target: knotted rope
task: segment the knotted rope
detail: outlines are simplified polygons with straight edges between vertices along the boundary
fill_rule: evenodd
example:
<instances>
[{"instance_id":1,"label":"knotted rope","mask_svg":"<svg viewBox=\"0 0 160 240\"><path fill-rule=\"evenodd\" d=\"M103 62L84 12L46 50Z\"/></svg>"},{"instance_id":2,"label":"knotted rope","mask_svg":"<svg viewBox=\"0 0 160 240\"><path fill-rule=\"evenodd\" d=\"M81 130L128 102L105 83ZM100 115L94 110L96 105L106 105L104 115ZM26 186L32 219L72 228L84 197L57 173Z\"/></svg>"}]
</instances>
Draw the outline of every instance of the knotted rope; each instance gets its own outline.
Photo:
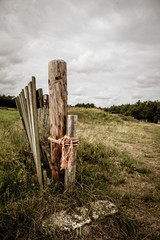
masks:
<instances>
[{"instance_id":1,"label":"knotted rope","mask_svg":"<svg viewBox=\"0 0 160 240\"><path fill-rule=\"evenodd\" d=\"M64 169L69 169L67 170L71 171L73 159L73 147L78 145L78 137L70 137L66 135L65 136L59 139L58 140L51 137L48 137L48 140L52 143L56 143L62 146L62 150L61 165L61 170ZM67 153L65 147L65 146L69 146Z\"/></svg>"}]
</instances>

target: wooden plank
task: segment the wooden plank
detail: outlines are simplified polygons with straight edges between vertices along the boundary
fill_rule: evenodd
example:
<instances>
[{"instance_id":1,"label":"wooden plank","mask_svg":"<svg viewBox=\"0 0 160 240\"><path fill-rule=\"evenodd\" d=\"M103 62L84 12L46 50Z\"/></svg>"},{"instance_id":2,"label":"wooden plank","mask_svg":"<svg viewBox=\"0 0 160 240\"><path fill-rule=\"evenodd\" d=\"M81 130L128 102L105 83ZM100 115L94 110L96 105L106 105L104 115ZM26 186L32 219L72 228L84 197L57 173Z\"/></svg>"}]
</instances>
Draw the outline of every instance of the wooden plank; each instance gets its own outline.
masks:
<instances>
[{"instance_id":1,"label":"wooden plank","mask_svg":"<svg viewBox=\"0 0 160 240\"><path fill-rule=\"evenodd\" d=\"M42 133L41 131L42 135L42 141L44 141L48 140L48 137L50 133L49 120L49 109L45 107L43 108L42 121Z\"/></svg>"},{"instance_id":2,"label":"wooden plank","mask_svg":"<svg viewBox=\"0 0 160 240\"><path fill-rule=\"evenodd\" d=\"M73 158L72 167L70 171L67 169L65 169L65 184L64 182L65 189L67 189L72 190L75 184L76 178L75 179L76 175L76 160L77 148L75 145L73 148ZM67 136L72 137L77 137L77 122L78 116L76 115L68 115L67 124ZM66 151L67 149L69 147L66 147Z\"/></svg>"},{"instance_id":3,"label":"wooden plank","mask_svg":"<svg viewBox=\"0 0 160 240\"><path fill-rule=\"evenodd\" d=\"M22 101L21 92L18 97L19 98L19 102L21 110L21 114L24 121L25 129L26 127L25 116L23 102ZM26 131L27 131L27 130L26 129Z\"/></svg>"},{"instance_id":4,"label":"wooden plank","mask_svg":"<svg viewBox=\"0 0 160 240\"><path fill-rule=\"evenodd\" d=\"M42 133L41 131L42 135L41 134L42 138L42 141L46 141L47 140L48 142L48 137L50 133L48 132L50 132L49 127L49 107L48 100L49 98L47 94L45 94L44 96L43 94L44 108L43 106L42 117Z\"/></svg>"},{"instance_id":5,"label":"wooden plank","mask_svg":"<svg viewBox=\"0 0 160 240\"><path fill-rule=\"evenodd\" d=\"M22 109L22 113L24 121L25 126L29 141L29 143L31 143L30 134L28 122L27 111L26 106L26 102L24 94L24 90L22 90L19 96L21 108Z\"/></svg>"},{"instance_id":6,"label":"wooden plank","mask_svg":"<svg viewBox=\"0 0 160 240\"><path fill-rule=\"evenodd\" d=\"M50 159L50 150L49 145L47 145L42 142L40 142L41 149L42 159L43 157L43 162L44 166L47 171L49 176L51 177L52 165Z\"/></svg>"},{"instance_id":7,"label":"wooden plank","mask_svg":"<svg viewBox=\"0 0 160 240\"><path fill-rule=\"evenodd\" d=\"M33 129L31 117L30 102L29 97L29 93L28 86L25 87L26 102L27 109L28 115L28 121L30 132L30 142L31 140L30 146L33 153Z\"/></svg>"},{"instance_id":8,"label":"wooden plank","mask_svg":"<svg viewBox=\"0 0 160 240\"><path fill-rule=\"evenodd\" d=\"M15 100L16 104L20 117L20 118L22 122L23 127L26 134L26 137L29 144L30 144L29 141L28 135L26 129L24 121L22 114L22 111L20 103L19 96L17 96Z\"/></svg>"},{"instance_id":9,"label":"wooden plank","mask_svg":"<svg viewBox=\"0 0 160 240\"><path fill-rule=\"evenodd\" d=\"M35 143L35 130L34 126L33 111L33 107L32 92L32 82L29 82L28 86L29 102L30 114L31 120L32 132L31 130L32 138L32 150L36 166L36 171L37 169L37 165L36 161L35 148L36 144Z\"/></svg>"},{"instance_id":10,"label":"wooden plank","mask_svg":"<svg viewBox=\"0 0 160 240\"><path fill-rule=\"evenodd\" d=\"M25 113L26 127L29 139L30 145L30 147L32 142L31 139L31 134L30 130L29 121L28 113L26 100L25 96L24 89L22 89L22 97L24 108Z\"/></svg>"},{"instance_id":11,"label":"wooden plank","mask_svg":"<svg viewBox=\"0 0 160 240\"><path fill-rule=\"evenodd\" d=\"M35 136L36 148L37 164L37 174L39 183L42 187L43 182L42 184L42 176L41 161L40 148L39 141L38 124L37 108L36 99L36 82L35 77L32 77L32 92L33 100L32 98L33 102L33 112L34 120Z\"/></svg>"},{"instance_id":12,"label":"wooden plank","mask_svg":"<svg viewBox=\"0 0 160 240\"><path fill-rule=\"evenodd\" d=\"M41 163L40 148L39 144L38 127L37 109L36 98L36 90L35 77L32 77L32 83L31 81L28 85L29 98L30 106L31 117L32 125L33 143L33 153L35 161L37 173L37 175L40 186L42 186L42 176Z\"/></svg>"},{"instance_id":13,"label":"wooden plank","mask_svg":"<svg viewBox=\"0 0 160 240\"><path fill-rule=\"evenodd\" d=\"M49 103L49 98L48 94L44 94L46 95L43 95L43 100L44 106L47 106L48 108L49 104L48 101Z\"/></svg>"},{"instance_id":14,"label":"wooden plank","mask_svg":"<svg viewBox=\"0 0 160 240\"><path fill-rule=\"evenodd\" d=\"M53 138L58 139L64 136L66 132L67 112L67 77L66 62L62 60L54 60L49 62L48 69L48 73L49 95L49 104L50 126L50 136ZM63 169L61 172L60 168L61 152L61 148L58 144L52 143L51 146L51 151L52 173L52 177L53 181L58 182L63 182L64 184L64 173Z\"/></svg>"},{"instance_id":15,"label":"wooden plank","mask_svg":"<svg viewBox=\"0 0 160 240\"><path fill-rule=\"evenodd\" d=\"M40 89L36 90L36 97L37 107L38 121L40 127L41 128L40 124L41 126L42 124L41 125L42 122L42 113L43 111L42 110L44 105L43 102L43 92L42 88L38 88Z\"/></svg>"},{"instance_id":16,"label":"wooden plank","mask_svg":"<svg viewBox=\"0 0 160 240\"><path fill-rule=\"evenodd\" d=\"M37 108L42 108L44 104L43 103L43 89L41 88L39 88L36 92Z\"/></svg>"}]
</instances>

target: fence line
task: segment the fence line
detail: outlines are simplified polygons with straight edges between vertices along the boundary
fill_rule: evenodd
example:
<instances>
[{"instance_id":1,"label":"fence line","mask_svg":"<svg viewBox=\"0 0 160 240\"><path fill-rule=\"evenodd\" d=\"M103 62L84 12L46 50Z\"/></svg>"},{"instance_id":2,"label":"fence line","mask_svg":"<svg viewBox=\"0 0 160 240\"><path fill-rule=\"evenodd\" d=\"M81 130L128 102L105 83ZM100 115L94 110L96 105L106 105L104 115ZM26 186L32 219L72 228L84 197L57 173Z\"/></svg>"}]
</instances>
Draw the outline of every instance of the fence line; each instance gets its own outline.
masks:
<instances>
[{"instance_id":1,"label":"fence line","mask_svg":"<svg viewBox=\"0 0 160 240\"><path fill-rule=\"evenodd\" d=\"M36 167L37 175L40 186L42 186L42 177L41 162L41 158L39 140L38 121L37 116L37 112L36 93L36 86L35 77L32 77L32 81L25 88L25 94L23 89L20 94L16 99L16 103L19 110L19 112L21 116L22 122L24 122L26 133L33 155ZM26 92L26 97L25 95Z\"/></svg>"},{"instance_id":2,"label":"fence line","mask_svg":"<svg viewBox=\"0 0 160 240\"><path fill-rule=\"evenodd\" d=\"M66 169L60 170L62 152L61 146L55 143L50 143L47 138L50 136L55 139L63 138L66 134L70 137L77 137L77 116L71 115L67 115L67 76L66 65L65 61L61 60L54 60L49 63L49 82L48 80L49 88L49 97L47 94L43 95L43 91L41 88L36 91L36 81L35 77L32 77L32 81L26 86L16 98L16 103L22 122L27 138L29 144L32 151L36 167L37 175L40 186L48 183L48 178L52 178L52 182L60 182L64 184L65 189L73 189L75 184L76 166L76 146L73 147L73 159L71 168L71 172ZM69 147L65 146L66 150Z\"/></svg>"}]
</instances>

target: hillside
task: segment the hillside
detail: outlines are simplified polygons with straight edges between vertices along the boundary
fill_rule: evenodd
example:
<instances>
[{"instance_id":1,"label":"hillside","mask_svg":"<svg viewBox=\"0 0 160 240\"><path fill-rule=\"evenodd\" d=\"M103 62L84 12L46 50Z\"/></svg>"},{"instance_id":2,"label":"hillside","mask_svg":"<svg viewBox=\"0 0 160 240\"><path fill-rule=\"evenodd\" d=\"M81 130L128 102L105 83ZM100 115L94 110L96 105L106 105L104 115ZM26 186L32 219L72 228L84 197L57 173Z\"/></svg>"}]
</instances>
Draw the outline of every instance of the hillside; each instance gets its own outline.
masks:
<instances>
[{"instance_id":1,"label":"hillside","mask_svg":"<svg viewBox=\"0 0 160 240\"><path fill-rule=\"evenodd\" d=\"M124 104L117 106L112 106L108 108L104 108L105 111L108 112L113 113L120 114L128 116L131 116L139 120L143 120L144 121L157 123L159 121L160 117L160 101L149 101L141 102L140 100L134 104Z\"/></svg>"},{"instance_id":2,"label":"hillside","mask_svg":"<svg viewBox=\"0 0 160 240\"><path fill-rule=\"evenodd\" d=\"M160 222L159 216L160 208L160 128L157 124L139 122L130 117L126 117L110 114L101 110L93 109L76 108L70 107L69 114L78 114L78 135L80 139L80 143L78 147L77 162L77 183L75 189L72 194L63 191L63 189L57 186L49 186L41 191L36 181L34 165L31 152L28 147L21 123L17 111L0 110L0 139L1 143L0 150L0 158L1 210L0 235L1 239L110 239L160 239L160 234L159 230ZM80 236L75 233L62 232L57 229L53 232L44 232L41 226L43 219L48 215L63 209L68 210L73 209L78 206L88 205L96 199L109 199L117 205L119 212L114 216L106 217L93 222L88 227L87 231Z\"/></svg>"}]
</instances>

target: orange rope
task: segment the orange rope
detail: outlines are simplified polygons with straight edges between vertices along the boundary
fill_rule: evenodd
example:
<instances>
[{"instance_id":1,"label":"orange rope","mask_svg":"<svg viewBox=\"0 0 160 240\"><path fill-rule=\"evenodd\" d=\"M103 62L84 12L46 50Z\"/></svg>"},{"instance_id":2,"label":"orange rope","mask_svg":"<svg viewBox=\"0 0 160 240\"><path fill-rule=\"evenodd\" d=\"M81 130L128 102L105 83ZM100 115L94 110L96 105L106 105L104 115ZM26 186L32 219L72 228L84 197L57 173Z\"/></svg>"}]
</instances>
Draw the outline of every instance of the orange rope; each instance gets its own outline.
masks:
<instances>
[{"instance_id":1,"label":"orange rope","mask_svg":"<svg viewBox=\"0 0 160 240\"><path fill-rule=\"evenodd\" d=\"M73 147L78 145L78 137L70 137L66 135L65 136L59 139L58 140L51 137L48 137L48 140L52 143L56 143L62 146L62 150L61 165L61 170L64 169L69 169L67 170L71 171L73 159ZM69 152L66 152L65 147L65 146L69 146L68 151Z\"/></svg>"}]
</instances>

